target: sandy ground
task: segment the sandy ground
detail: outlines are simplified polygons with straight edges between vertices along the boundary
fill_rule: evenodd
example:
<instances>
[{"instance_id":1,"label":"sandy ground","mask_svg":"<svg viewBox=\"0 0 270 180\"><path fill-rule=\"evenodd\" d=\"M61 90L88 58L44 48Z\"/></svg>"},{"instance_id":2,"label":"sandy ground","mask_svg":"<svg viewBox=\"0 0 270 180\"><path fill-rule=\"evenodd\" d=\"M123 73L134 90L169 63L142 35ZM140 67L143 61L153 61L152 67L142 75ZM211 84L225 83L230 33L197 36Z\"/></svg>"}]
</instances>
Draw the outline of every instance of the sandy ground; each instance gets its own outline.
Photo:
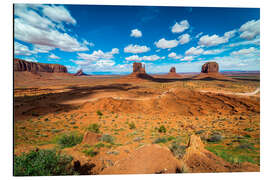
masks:
<instances>
[{"instance_id":1,"label":"sandy ground","mask_svg":"<svg viewBox=\"0 0 270 180\"><path fill-rule=\"evenodd\" d=\"M20 154L36 148L50 149L59 147L55 139L63 134L74 132L84 135L88 126L95 123L100 125L100 135L111 135L114 139L113 145L97 148L94 143L88 146L80 145L62 150L84 163L94 163L95 167L90 172L96 174L102 173L104 167L112 166L132 153L139 157L138 153L134 152L137 148L150 144L158 144L163 147L170 148L174 144L187 146L190 135L199 135L205 145L205 148L219 156L225 161L242 163L247 162L259 166L260 140L260 106L259 81L238 80L234 81L210 80L185 80L177 79L173 81L156 82L139 79L129 79L119 76L93 77L76 77L69 75L44 73L38 75L24 72L14 74L14 120L15 154ZM216 142L210 142L206 139L217 133L222 137L222 141ZM99 153L92 157L83 152L91 146ZM165 126L166 132L158 132L161 126ZM246 169L242 167L238 167L239 172ZM134 128L129 127L131 123L135 124ZM118 172L113 168L110 172ZM159 142L163 138L167 141ZM180 157L174 156L181 161Z\"/></svg>"}]
</instances>

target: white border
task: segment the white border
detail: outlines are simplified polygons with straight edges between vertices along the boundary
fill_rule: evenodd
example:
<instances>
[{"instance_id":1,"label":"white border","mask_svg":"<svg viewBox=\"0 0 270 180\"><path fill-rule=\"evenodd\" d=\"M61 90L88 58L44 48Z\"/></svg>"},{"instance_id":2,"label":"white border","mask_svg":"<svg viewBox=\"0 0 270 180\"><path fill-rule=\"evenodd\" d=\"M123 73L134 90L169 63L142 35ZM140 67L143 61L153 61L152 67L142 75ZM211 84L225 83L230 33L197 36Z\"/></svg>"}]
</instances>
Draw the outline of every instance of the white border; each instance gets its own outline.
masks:
<instances>
[{"instance_id":1,"label":"white border","mask_svg":"<svg viewBox=\"0 0 270 180\"><path fill-rule=\"evenodd\" d=\"M270 52L269 36L270 30L269 25L270 17L269 19L270 6L269 0L150 0L83 0L30 0L15 0L10 2L5 1L1 3L0 9L1 25L1 73L1 114L1 128L0 132L2 133L1 152L2 157L1 168L1 172L0 176L4 179L70 179L114 179L123 180L127 178L132 179L150 178L157 179L171 178L176 179L211 179L215 180L220 179L257 179L270 179L269 166L269 155L270 151L269 146L270 142L269 138L270 118L270 112L268 104L269 100L269 90L270 66L269 50ZM12 106L12 60L13 52L12 47L13 43L12 26L13 22L12 21L13 17L12 10L13 3L44 3L48 4L52 3L57 4L88 4L111 5L148 5L153 6L157 5L162 6L185 6L208 7L254 7L261 8L261 81L261 173L218 173L196 174L183 174L161 175L120 175L88 176L40 177L39 178L35 177L12 177L12 129L12 113L13 115Z\"/></svg>"}]
</instances>

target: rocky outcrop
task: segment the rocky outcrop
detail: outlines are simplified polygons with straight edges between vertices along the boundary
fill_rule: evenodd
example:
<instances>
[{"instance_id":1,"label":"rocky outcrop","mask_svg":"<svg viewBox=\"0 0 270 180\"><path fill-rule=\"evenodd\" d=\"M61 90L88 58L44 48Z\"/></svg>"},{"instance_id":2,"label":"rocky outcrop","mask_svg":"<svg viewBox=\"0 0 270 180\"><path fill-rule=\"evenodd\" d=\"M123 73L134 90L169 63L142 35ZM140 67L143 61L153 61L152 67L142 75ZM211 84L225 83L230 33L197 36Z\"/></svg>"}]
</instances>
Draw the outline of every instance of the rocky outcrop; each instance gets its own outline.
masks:
<instances>
[{"instance_id":1,"label":"rocky outcrop","mask_svg":"<svg viewBox=\"0 0 270 180\"><path fill-rule=\"evenodd\" d=\"M24 60L18 59L14 59L14 71L26 71L35 73L40 72L58 73L67 73L67 68L65 66L58 64L49 64L33 62L29 62Z\"/></svg>"},{"instance_id":2,"label":"rocky outcrop","mask_svg":"<svg viewBox=\"0 0 270 180\"><path fill-rule=\"evenodd\" d=\"M214 62L209 62L205 63L202 67L201 72L204 73L218 73L219 71L219 67L218 63Z\"/></svg>"},{"instance_id":3,"label":"rocky outcrop","mask_svg":"<svg viewBox=\"0 0 270 180\"><path fill-rule=\"evenodd\" d=\"M102 174L151 174L158 173L156 174L167 173L181 173L184 165L180 160L176 159L168 148L155 144L147 144L149 145L145 145L134 151L127 157L123 158L113 165L115 166L108 167L104 169L101 173Z\"/></svg>"},{"instance_id":4,"label":"rocky outcrop","mask_svg":"<svg viewBox=\"0 0 270 180\"><path fill-rule=\"evenodd\" d=\"M170 73L176 73L176 69L177 68L173 67L170 69Z\"/></svg>"},{"instance_id":5,"label":"rocky outcrop","mask_svg":"<svg viewBox=\"0 0 270 180\"><path fill-rule=\"evenodd\" d=\"M82 69L78 70L74 75L75 76L86 76L88 74L85 74L82 70Z\"/></svg>"},{"instance_id":6,"label":"rocky outcrop","mask_svg":"<svg viewBox=\"0 0 270 180\"><path fill-rule=\"evenodd\" d=\"M98 140L102 137L100 136L102 135L91 132L85 132L82 142L82 144L94 145L100 141Z\"/></svg>"},{"instance_id":7,"label":"rocky outcrop","mask_svg":"<svg viewBox=\"0 0 270 180\"><path fill-rule=\"evenodd\" d=\"M142 66L142 63L140 63L134 62L133 65L133 72L144 73L145 73L145 66L146 65Z\"/></svg>"}]
</instances>

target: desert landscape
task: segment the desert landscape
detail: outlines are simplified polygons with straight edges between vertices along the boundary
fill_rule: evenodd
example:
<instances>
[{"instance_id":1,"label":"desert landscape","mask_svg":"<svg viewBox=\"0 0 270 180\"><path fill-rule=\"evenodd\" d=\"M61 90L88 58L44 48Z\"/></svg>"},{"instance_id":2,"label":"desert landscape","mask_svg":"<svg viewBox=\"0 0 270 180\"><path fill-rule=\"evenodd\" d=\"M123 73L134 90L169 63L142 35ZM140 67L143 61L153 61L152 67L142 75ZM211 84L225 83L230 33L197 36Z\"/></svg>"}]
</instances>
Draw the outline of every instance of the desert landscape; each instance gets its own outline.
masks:
<instances>
[{"instance_id":1,"label":"desert landscape","mask_svg":"<svg viewBox=\"0 0 270 180\"><path fill-rule=\"evenodd\" d=\"M45 153L50 150L62 154L67 160L64 174L139 174L174 173L229 172L245 172L260 171L260 77L259 72L219 72L219 64L215 62L207 62L201 68L201 72L187 73L177 73L175 66L168 70L168 74L147 74L148 68L137 62L133 63L133 71L128 75L87 75L81 70L74 74L68 73L66 67L58 64L45 64L25 61L20 59L14 59L14 157L22 157L30 153ZM15 163L15 169L19 176L24 171ZM37 175L34 169L31 175ZM63 172L55 172L60 176Z\"/></svg>"}]
</instances>

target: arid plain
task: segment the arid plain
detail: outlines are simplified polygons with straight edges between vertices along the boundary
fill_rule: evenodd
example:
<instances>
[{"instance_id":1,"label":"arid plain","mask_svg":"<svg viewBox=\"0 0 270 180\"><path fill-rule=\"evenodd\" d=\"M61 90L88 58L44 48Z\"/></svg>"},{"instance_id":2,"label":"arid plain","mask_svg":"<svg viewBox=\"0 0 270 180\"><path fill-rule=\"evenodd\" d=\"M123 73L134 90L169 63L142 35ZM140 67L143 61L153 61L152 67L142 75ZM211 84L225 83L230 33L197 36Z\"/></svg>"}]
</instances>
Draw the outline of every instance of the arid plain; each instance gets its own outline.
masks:
<instances>
[{"instance_id":1,"label":"arid plain","mask_svg":"<svg viewBox=\"0 0 270 180\"><path fill-rule=\"evenodd\" d=\"M133 66L133 72L129 75L99 76L89 75L75 76L69 73L30 72L26 71L14 71L14 155L20 155L32 150L47 149L54 149L73 158L71 166L80 174L126 174L149 173L214 172L260 171L260 97L259 90L260 82L259 73L217 73L177 74L172 67L171 73L159 75L148 75L145 70L139 71ZM81 141L70 146L64 148L58 140L71 134L81 137Z\"/></svg>"}]
</instances>

